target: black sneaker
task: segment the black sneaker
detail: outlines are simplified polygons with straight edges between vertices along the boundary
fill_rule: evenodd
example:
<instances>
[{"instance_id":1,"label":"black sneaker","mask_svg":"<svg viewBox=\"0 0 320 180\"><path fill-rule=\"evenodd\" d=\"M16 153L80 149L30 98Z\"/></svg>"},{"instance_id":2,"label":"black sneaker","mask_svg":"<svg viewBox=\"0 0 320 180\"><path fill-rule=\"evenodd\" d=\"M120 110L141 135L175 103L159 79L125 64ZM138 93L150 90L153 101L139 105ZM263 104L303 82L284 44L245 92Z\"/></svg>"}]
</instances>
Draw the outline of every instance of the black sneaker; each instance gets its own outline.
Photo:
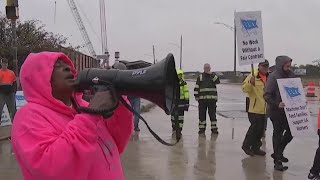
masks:
<instances>
[{"instance_id":1,"label":"black sneaker","mask_svg":"<svg viewBox=\"0 0 320 180\"><path fill-rule=\"evenodd\" d=\"M256 155L261 156L265 156L266 154L266 152L262 150L258 149L257 150L253 150L253 153Z\"/></svg>"},{"instance_id":2,"label":"black sneaker","mask_svg":"<svg viewBox=\"0 0 320 180\"><path fill-rule=\"evenodd\" d=\"M320 176L318 175L314 175L316 174L309 173L308 178L310 180L320 180Z\"/></svg>"},{"instance_id":3,"label":"black sneaker","mask_svg":"<svg viewBox=\"0 0 320 180\"><path fill-rule=\"evenodd\" d=\"M287 158L282 155L279 160L282 162L286 163L289 162L288 158ZM275 159L275 155L273 154L271 154L271 156L274 160Z\"/></svg>"},{"instance_id":4,"label":"black sneaker","mask_svg":"<svg viewBox=\"0 0 320 180\"><path fill-rule=\"evenodd\" d=\"M138 132L140 131L139 127L135 127L134 129L137 133Z\"/></svg>"},{"instance_id":5,"label":"black sneaker","mask_svg":"<svg viewBox=\"0 0 320 180\"><path fill-rule=\"evenodd\" d=\"M282 162L280 161L279 161L275 163L274 168L276 170L280 171L284 171L288 169L288 167L287 166L283 166Z\"/></svg>"},{"instance_id":6,"label":"black sneaker","mask_svg":"<svg viewBox=\"0 0 320 180\"><path fill-rule=\"evenodd\" d=\"M250 156L254 156L254 154L250 149L250 148L243 146L242 145L242 150L248 155Z\"/></svg>"}]
</instances>

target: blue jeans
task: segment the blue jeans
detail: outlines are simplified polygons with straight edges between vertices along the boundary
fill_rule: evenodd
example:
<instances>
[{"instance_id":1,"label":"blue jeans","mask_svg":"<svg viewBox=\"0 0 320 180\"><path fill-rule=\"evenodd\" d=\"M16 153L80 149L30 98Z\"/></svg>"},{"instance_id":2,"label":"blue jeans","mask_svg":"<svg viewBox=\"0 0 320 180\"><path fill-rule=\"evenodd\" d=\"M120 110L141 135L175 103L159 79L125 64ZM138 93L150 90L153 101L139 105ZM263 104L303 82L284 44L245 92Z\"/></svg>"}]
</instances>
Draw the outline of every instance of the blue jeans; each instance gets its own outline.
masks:
<instances>
[{"instance_id":1,"label":"blue jeans","mask_svg":"<svg viewBox=\"0 0 320 180\"><path fill-rule=\"evenodd\" d=\"M140 100L141 102L140 98L132 97L130 97L128 98L130 102L132 107L136 112L140 114L140 104L141 104ZM139 126L139 119L135 114L133 119L134 123L134 128L138 128Z\"/></svg>"}]
</instances>

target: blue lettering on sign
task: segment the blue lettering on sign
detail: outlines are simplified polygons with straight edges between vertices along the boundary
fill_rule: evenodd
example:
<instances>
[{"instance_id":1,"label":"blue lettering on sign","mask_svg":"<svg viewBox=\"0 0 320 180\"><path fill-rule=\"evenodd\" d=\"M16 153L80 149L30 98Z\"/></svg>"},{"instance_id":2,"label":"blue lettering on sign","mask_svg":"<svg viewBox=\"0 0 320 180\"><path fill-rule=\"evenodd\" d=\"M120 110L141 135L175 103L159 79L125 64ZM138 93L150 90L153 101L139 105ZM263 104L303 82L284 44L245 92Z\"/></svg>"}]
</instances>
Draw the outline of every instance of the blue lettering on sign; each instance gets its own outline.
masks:
<instances>
[{"instance_id":1,"label":"blue lettering on sign","mask_svg":"<svg viewBox=\"0 0 320 180\"><path fill-rule=\"evenodd\" d=\"M16 99L20 101L26 100L25 99L25 97L21 95L16 95Z\"/></svg>"},{"instance_id":2,"label":"blue lettering on sign","mask_svg":"<svg viewBox=\"0 0 320 180\"><path fill-rule=\"evenodd\" d=\"M286 91L289 96L289 97L293 98L294 97L300 96L302 94L299 92L299 88L297 87L284 87Z\"/></svg>"}]
</instances>

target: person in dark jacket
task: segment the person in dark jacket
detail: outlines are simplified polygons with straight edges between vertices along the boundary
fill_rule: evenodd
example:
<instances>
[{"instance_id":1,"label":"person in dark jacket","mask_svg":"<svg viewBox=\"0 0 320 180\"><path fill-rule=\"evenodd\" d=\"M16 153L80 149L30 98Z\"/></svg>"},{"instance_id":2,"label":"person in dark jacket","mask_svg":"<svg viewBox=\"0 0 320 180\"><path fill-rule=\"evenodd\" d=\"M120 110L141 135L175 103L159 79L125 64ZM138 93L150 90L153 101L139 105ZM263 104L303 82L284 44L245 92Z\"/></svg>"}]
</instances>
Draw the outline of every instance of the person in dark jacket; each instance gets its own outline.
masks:
<instances>
[{"instance_id":1,"label":"person in dark jacket","mask_svg":"<svg viewBox=\"0 0 320 180\"><path fill-rule=\"evenodd\" d=\"M319 138L318 148L317 148L313 163L313 165L308 175L308 179L311 180L320 180L320 117L318 114L318 129L317 133Z\"/></svg>"},{"instance_id":2,"label":"person in dark jacket","mask_svg":"<svg viewBox=\"0 0 320 180\"><path fill-rule=\"evenodd\" d=\"M141 99L138 97L128 96L128 100L129 100L132 107L139 115L141 112ZM115 69L123 70L127 70L128 69L125 64L120 62L116 62L112 67ZM134 127L134 131L138 132L140 131L139 124L139 117L135 115L133 117Z\"/></svg>"},{"instance_id":3,"label":"person in dark jacket","mask_svg":"<svg viewBox=\"0 0 320 180\"><path fill-rule=\"evenodd\" d=\"M1 120L2 112L4 108L4 105L7 105L8 110L10 115L11 121L13 121L16 111L16 101L15 96L17 89L16 75L15 74L12 70L8 69L8 60L4 58L2 59L1 60L0 79L0 123L1 125Z\"/></svg>"},{"instance_id":4,"label":"person in dark jacket","mask_svg":"<svg viewBox=\"0 0 320 180\"><path fill-rule=\"evenodd\" d=\"M212 134L218 134L217 120L216 116L216 112L218 97L217 89L216 85L221 83L220 82L220 78L213 72L211 72L211 69L210 64L205 64L204 67L204 72L197 78L196 85L194 89L194 94L195 98L199 103L199 135L201 134L205 134L206 126L206 113L208 108L208 110L211 123L211 130Z\"/></svg>"},{"instance_id":5,"label":"person in dark jacket","mask_svg":"<svg viewBox=\"0 0 320 180\"><path fill-rule=\"evenodd\" d=\"M282 101L278 87L277 79L290 78L295 77L293 72L291 68L292 59L287 56L278 56L275 61L276 65L275 67L275 71L270 74L268 78L264 94L264 97L268 105L268 110L271 117L270 118L272 122L274 130L273 133L273 146L274 152L271 156L274 160L274 166L275 170L283 171L288 169L288 166L283 166L282 162L288 162L288 159L285 157L283 155L285 148L289 142L293 139L284 110L285 105Z\"/></svg>"}]
</instances>

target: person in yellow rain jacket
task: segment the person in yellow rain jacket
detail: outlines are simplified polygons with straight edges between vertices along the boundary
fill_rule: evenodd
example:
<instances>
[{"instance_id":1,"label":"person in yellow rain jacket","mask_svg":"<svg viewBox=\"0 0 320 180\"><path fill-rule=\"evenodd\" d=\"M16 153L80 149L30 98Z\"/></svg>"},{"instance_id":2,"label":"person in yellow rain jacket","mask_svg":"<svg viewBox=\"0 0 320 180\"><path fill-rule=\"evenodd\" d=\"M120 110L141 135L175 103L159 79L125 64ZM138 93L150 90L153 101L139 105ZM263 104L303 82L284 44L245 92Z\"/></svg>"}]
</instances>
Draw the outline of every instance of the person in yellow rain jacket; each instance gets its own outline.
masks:
<instances>
[{"instance_id":1,"label":"person in yellow rain jacket","mask_svg":"<svg viewBox=\"0 0 320 180\"><path fill-rule=\"evenodd\" d=\"M189 93L188 86L185 80L184 79L184 72L181 70L177 70L178 78L179 78L180 90L180 98L179 98L177 103L178 105L173 111L172 115L171 116L172 128L174 132L178 126L179 130L180 128L180 132L182 131L184 120L184 111L188 111L189 107ZM177 127L175 123L175 122L178 122Z\"/></svg>"},{"instance_id":2,"label":"person in yellow rain jacket","mask_svg":"<svg viewBox=\"0 0 320 180\"><path fill-rule=\"evenodd\" d=\"M264 89L268 75L269 63L266 59L265 61L258 64L258 69L254 71L253 76L251 73L244 81L242 87L243 92L245 92L249 98L249 105L248 114L249 120L251 124L246 134L245 138L243 142L242 148L246 154L252 156L257 155L264 156L267 154L259 148L262 144L261 139L264 133L264 127L266 119L266 102L264 98Z\"/></svg>"}]
</instances>

